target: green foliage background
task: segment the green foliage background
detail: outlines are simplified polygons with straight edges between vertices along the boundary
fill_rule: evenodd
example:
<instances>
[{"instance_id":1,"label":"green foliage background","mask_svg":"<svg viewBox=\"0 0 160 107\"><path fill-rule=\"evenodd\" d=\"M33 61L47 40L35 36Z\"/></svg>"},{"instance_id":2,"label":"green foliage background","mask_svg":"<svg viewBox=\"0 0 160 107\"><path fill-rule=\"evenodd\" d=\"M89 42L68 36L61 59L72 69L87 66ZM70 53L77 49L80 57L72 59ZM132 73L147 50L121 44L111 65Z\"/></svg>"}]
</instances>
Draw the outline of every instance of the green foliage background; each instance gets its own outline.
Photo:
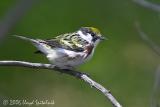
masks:
<instances>
[{"instance_id":1,"label":"green foliage background","mask_svg":"<svg viewBox=\"0 0 160 107\"><path fill-rule=\"evenodd\" d=\"M155 12L137 5L132 0L40 0L38 4L34 5L32 9L24 16L8 34L6 38L0 44L0 60L21 60L35 62L41 62L48 63L47 59L43 56L34 54L35 48L27 42L18 39L11 36L15 34L35 38L51 38L60 34L74 31L83 26L93 26L99 28L103 34L110 39L101 43L97 48L92 60L78 68L82 71L89 73L93 79L105 86L106 88L110 89L112 93L124 107L148 107L150 106L153 88L155 72L160 62L159 57L140 37L135 27L135 22L139 22L143 30L155 43L160 44L160 38L159 36L160 32L160 18L159 14ZM0 91L1 107L3 99L19 99L34 100L32 99L47 100L54 99L55 103L54 107L113 107L108 100L100 93L90 87L80 80L74 78L66 75L47 70L41 70L25 68L11 67L0 67ZM0 0L0 20L3 20L5 14L19 1L13 0Z\"/></svg>"}]
</instances>

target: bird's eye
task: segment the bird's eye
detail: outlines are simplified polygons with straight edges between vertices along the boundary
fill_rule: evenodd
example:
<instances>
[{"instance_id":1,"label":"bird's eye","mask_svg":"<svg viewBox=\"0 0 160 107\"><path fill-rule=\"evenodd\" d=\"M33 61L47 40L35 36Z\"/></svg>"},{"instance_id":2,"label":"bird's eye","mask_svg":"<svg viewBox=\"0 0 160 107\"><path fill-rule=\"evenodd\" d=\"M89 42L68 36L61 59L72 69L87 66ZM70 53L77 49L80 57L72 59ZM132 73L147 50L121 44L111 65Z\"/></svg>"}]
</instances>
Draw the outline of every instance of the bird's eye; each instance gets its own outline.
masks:
<instances>
[{"instance_id":1,"label":"bird's eye","mask_svg":"<svg viewBox=\"0 0 160 107\"><path fill-rule=\"evenodd\" d=\"M94 37L95 37L95 33L91 33L91 36Z\"/></svg>"}]
</instances>

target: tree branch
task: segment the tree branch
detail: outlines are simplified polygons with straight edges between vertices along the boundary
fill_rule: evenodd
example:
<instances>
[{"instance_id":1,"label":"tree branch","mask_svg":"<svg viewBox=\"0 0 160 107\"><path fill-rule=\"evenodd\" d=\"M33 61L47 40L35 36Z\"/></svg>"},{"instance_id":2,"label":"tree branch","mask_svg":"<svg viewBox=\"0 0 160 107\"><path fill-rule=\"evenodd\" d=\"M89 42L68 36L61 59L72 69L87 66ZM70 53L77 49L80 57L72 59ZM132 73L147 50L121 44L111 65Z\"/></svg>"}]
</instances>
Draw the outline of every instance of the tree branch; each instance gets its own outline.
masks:
<instances>
[{"instance_id":1,"label":"tree branch","mask_svg":"<svg viewBox=\"0 0 160 107\"><path fill-rule=\"evenodd\" d=\"M80 79L84 81L90 85L90 86L95 88L101 92L101 93L105 95L105 97L109 99L109 100L112 104L115 107L122 107L119 102L115 99L108 89L105 88L101 85L93 80L86 74L78 71L72 70L64 70L59 68L54 65L50 64L34 63L22 61L0 61L0 66L10 66L25 67L29 68L42 69L46 69L53 70L58 72L67 74Z\"/></svg>"},{"instance_id":2,"label":"tree branch","mask_svg":"<svg viewBox=\"0 0 160 107\"><path fill-rule=\"evenodd\" d=\"M160 107L159 105L158 98L159 93L160 95L159 89L160 91L160 65L159 65L155 73L155 77L153 89L151 100L151 107Z\"/></svg>"},{"instance_id":3,"label":"tree branch","mask_svg":"<svg viewBox=\"0 0 160 107\"><path fill-rule=\"evenodd\" d=\"M2 40L6 35L14 26L25 14L33 5L34 4L38 1L36 0L19 0L17 4L10 9L4 16L3 20L1 21L0 22L0 40Z\"/></svg>"},{"instance_id":4,"label":"tree branch","mask_svg":"<svg viewBox=\"0 0 160 107\"><path fill-rule=\"evenodd\" d=\"M151 100L151 107L159 107L158 99L157 95L158 97L160 86L160 64L157 68L155 75L155 78L153 90ZM147 43L147 45L151 47L151 48L156 54L160 56L160 47L149 38L147 34L143 32L141 28L139 23L137 22L136 21L135 26L139 34L143 41Z\"/></svg>"},{"instance_id":5,"label":"tree branch","mask_svg":"<svg viewBox=\"0 0 160 107\"><path fill-rule=\"evenodd\" d=\"M147 34L142 31L139 23L137 22L136 21L135 26L138 32L140 37L141 37L143 41L147 43L155 53L158 53L156 54L160 56L160 47L151 40L147 35Z\"/></svg>"},{"instance_id":6,"label":"tree branch","mask_svg":"<svg viewBox=\"0 0 160 107\"><path fill-rule=\"evenodd\" d=\"M157 12L160 12L160 5L153 3L151 3L145 0L133 0L134 2L142 6L150 9Z\"/></svg>"}]
</instances>

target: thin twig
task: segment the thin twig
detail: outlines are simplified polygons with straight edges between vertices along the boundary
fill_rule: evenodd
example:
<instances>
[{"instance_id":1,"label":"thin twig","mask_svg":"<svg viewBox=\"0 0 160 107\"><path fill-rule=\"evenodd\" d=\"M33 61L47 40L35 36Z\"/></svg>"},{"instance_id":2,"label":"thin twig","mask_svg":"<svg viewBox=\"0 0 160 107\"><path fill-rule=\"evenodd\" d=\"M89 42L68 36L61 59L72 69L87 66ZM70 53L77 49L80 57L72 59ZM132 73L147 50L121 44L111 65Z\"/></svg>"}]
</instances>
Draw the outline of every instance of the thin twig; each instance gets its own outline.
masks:
<instances>
[{"instance_id":1,"label":"thin twig","mask_svg":"<svg viewBox=\"0 0 160 107\"><path fill-rule=\"evenodd\" d=\"M155 79L153 89L151 100L151 107L160 107L158 101L158 96L160 93L159 94L160 86L160 65L159 65L156 71L155 75Z\"/></svg>"},{"instance_id":2,"label":"thin twig","mask_svg":"<svg viewBox=\"0 0 160 107\"><path fill-rule=\"evenodd\" d=\"M151 107L159 107L158 98L157 97L159 93L158 94L160 87L160 66L158 66L158 67L155 74L155 80L152 94L151 101ZM148 47L149 45L155 53L160 56L160 47L156 44L148 37L146 33L143 32L141 28L139 23L137 22L136 21L135 25L138 32L143 41L147 43Z\"/></svg>"},{"instance_id":3,"label":"thin twig","mask_svg":"<svg viewBox=\"0 0 160 107\"><path fill-rule=\"evenodd\" d=\"M9 9L8 13L7 11L3 18L3 20L1 20L0 25L0 40L3 40L1 39L5 37L5 36L14 26L22 17L22 15L23 17L25 13L32 7L35 2L37 2L37 0L19 0L17 4L16 2L16 5Z\"/></svg>"},{"instance_id":4,"label":"thin twig","mask_svg":"<svg viewBox=\"0 0 160 107\"><path fill-rule=\"evenodd\" d=\"M151 40L147 35L147 34L142 31L139 23L137 22L136 21L135 26L138 32L140 37L141 37L143 41L147 43L152 49L153 51L157 53L157 55L159 55L160 57L160 47Z\"/></svg>"},{"instance_id":5,"label":"thin twig","mask_svg":"<svg viewBox=\"0 0 160 107\"><path fill-rule=\"evenodd\" d=\"M150 2L145 0L132 0L139 5L144 6L142 7L148 8L154 11L159 12L160 12L160 5L153 3Z\"/></svg>"},{"instance_id":6,"label":"thin twig","mask_svg":"<svg viewBox=\"0 0 160 107\"><path fill-rule=\"evenodd\" d=\"M54 65L50 64L34 63L22 61L0 61L0 66L10 66L25 67L29 68L42 69L47 69L52 70L63 73L67 74L80 79L84 81L90 85L91 86L95 88L104 94L106 98L108 98L110 102L111 102L114 107L122 107L118 101L113 97L109 90L105 88L101 85L90 78L87 74L79 72L80 71L70 70L63 70L59 68Z\"/></svg>"}]
</instances>

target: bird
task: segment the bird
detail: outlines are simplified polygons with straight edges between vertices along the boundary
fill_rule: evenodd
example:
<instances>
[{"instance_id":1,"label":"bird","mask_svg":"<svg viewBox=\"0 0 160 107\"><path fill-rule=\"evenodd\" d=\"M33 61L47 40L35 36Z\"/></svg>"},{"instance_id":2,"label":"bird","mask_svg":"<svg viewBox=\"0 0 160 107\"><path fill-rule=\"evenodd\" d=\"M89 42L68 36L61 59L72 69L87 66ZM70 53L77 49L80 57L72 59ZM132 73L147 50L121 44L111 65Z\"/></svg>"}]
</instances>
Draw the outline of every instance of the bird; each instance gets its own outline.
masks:
<instances>
[{"instance_id":1,"label":"bird","mask_svg":"<svg viewBox=\"0 0 160 107\"><path fill-rule=\"evenodd\" d=\"M13 35L21 39L29 41L37 48L37 51L34 53L40 53L45 55L49 61L50 63L55 65L61 69L74 69L78 66L82 64L91 59L94 53L95 49L99 43L101 41L106 39L106 37L101 35L100 31L97 28L93 27L82 27L75 31L76 32L62 34L58 36L54 37L50 39L44 39L46 40L40 39L34 39L22 36L17 35Z\"/></svg>"}]
</instances>

